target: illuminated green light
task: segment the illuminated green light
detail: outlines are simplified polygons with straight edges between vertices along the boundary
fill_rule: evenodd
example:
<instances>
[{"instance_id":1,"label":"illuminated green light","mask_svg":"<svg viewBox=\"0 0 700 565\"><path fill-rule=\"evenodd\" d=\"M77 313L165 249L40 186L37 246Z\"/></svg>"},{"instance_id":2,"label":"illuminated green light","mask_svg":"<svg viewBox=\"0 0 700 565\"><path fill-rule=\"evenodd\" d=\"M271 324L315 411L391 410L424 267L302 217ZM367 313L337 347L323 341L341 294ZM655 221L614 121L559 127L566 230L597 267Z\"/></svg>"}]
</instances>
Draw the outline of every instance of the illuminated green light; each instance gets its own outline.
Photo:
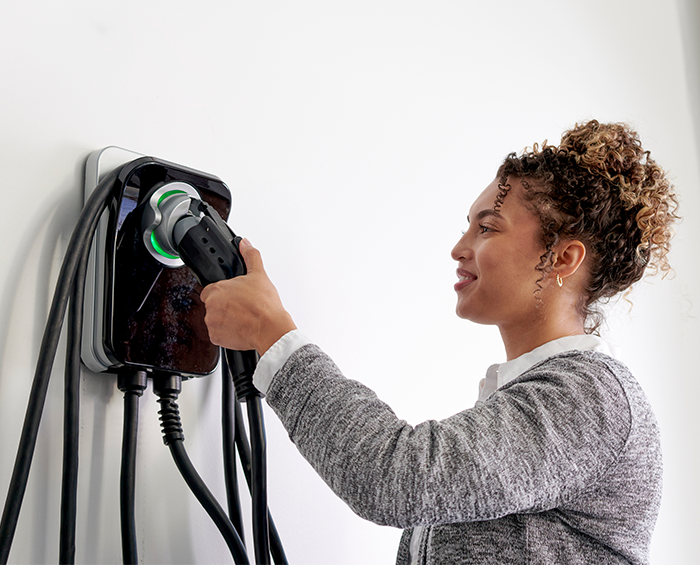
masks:
<instances>
[{"instance_id":1,"label":"illuminated green light","mask_svg":"<svg viewBox=\"0 0 700 565\"><path fill-rule=\"evenodd\" d=\"M155 236L155 232L152 232L150 240L153 247L157 253L167 258L172 259L179 259L179 256L170 254L165 251L160 245L157 240Z\"/></svg>"},{"instance_id":2,"label":"illuminated green light","mask_svg":"<svg viewBox=\"0 0 700 565\"><path fill-rule=\"evenodd\" d=\"M188 194L184 191L180 190L174 190L166 192L159 198L157 205L158 206L160 206L161 202L165 199L174 194L183 194L187 195Z\"/></svg>"}]
</instances>

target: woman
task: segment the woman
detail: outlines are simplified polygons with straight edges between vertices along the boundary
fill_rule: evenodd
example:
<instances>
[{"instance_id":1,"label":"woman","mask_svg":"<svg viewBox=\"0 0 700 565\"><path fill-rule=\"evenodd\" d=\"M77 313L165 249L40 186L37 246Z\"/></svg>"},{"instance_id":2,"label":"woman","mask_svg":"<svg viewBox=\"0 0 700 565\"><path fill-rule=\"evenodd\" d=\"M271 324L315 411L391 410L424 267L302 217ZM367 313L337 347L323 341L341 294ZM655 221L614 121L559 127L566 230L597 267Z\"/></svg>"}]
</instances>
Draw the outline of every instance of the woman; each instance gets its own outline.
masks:
<instances>
[{"instance_id":1,"label":"woman","mask_svg":"<svg viewBox=\"0 0 700 565\"><path fill-rule=\"evenodd\" d=\"M300 335L264 271L259 253L246 242L240 246L250 274L207 287L202 294L211 341L232 349L256 349L263 355L254 379L297 446L331 488L361 516L380 524L405 528L397 563L647 563L651 536L661 498L661 458L657 425L645 396L627 368L610 356L607 346L594 332L601 321L595 305L625 290L641 278L646 269L668 271L666 256L677 204L672 186L627 125L590 122L565 133L558 147L548 145L506 158L495 179L477 199L469 211L469 227L451 253L457 264L457 315L478 323L498 325L509 361L490 367L475 406L440 422L429 421L414 427L401 420L366 387L345 378L326 355Z\"/></svg>"}]
</instances>

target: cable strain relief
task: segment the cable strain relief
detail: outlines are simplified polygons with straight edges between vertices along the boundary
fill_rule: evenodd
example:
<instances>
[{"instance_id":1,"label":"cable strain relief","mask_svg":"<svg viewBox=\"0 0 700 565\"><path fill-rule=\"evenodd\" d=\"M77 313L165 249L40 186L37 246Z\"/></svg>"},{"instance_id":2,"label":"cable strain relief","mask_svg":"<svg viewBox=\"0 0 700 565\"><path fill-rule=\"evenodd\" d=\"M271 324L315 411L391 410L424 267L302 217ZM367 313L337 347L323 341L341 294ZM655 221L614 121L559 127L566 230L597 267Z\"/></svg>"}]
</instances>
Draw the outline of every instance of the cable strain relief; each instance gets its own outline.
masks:
<instances>
[{"instance_id":1,"label":"cable strain relief","mask_svg":"<svg viewBox=\"0 0 700 565\"><path fill-rule=\"evenodd\" d=\"M179 407L176 401L181 390L181 377L178 375L154 375L153 380L153 391L159 397L158 402L161 406L159 413L164 444L169 445L176 441L183 441L185 440L180 418Z\"/></svg>"},{"instance_id":2,"label":"cable strain relief","mask_svg":"<svg viewBox=\"0 0 700 565\"><path fill-rule=\"evenodd\" d=\"M158 412L160 419L163 436L163 441L166 446L178 441L184 441L184 434L182 428L180 417L178 404L172 398L164 397L159 397L158 402L161 406L161 410Z\"/></svg>"},{"instance_id":3,"label":"cable strain relief","mask_svg":"<svg viewBox=\"0 0 700 565\"><path fill-rule=\"evenodd\" d=\"M244 351L226 350L226 355L229 368L236 394L236 397L239 402L246 402L248 399L261 396L261 393L257 390L253 384L253 376L259 357L256 351Z\"/></svg>"},{"instance_id":4,"label":"cable strain relief","mask_svg":"<svg viewBox=\"0 0 700 565\"><path fill-rule=\"evenodd\" d=\"M162 372L154 372L152 376L153 385L153 393L160 397L169 397L175 399L177 399L182 389L182 379L181 375Z\"/></svg>"},{"instance_id":5,"label":"cable strain relief","mask_svg":"<svg viewBox=\"0 0 700 565\"><path fill-rule=\"evenodd\" d=\"M148 377L146 371L134 370L123 370L118 373L117 385L120 391L126 394L129 393L135 394L140 397L147 387L147 381Z\"/></svg>"},{"instance_id":6,"label":"cable strain relief","mask_svg":"<svg viewBox=\"0 0 700 565\"><path fill-rule=\"evenodd\" d=\"M233 379L234 389L235 387L236 397L239 402L245 402L249 399L260 396L260 392L254 387L252 380L252 376L245 375L241 375Z\"/></svg>"}]
</instances>

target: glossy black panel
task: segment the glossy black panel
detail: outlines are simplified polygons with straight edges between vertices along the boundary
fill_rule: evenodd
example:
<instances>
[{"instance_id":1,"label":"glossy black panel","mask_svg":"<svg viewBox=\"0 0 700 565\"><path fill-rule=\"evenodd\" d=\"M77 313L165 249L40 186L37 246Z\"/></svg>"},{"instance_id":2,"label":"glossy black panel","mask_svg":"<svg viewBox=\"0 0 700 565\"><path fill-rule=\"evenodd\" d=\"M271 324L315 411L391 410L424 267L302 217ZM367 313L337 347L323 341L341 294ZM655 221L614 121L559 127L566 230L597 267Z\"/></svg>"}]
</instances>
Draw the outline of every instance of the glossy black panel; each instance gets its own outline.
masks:
<instances>
[{"instance_id":1,"label":"glossy black panel","mask_svg":"<svg viewBox=\"0 0 700 565\"><path fill-rule=\"evenodd\" d=\"M165 183L181 181L191 184L200 194L223 218L227 218L230 208L230 194L228 188L219 179L162 161L146 158L124 172L119 180L122 184L121 197L112 208L108 240L108 283L105 318L105 346L118 365L177 373L186 377L208 374L218 365L218 348L210 343L204 321L204 306L199 297L202 287L186 267L170 268L159 263L145 250L141 235L141 205L152 191Z\"/></svg>"}]
</instances>

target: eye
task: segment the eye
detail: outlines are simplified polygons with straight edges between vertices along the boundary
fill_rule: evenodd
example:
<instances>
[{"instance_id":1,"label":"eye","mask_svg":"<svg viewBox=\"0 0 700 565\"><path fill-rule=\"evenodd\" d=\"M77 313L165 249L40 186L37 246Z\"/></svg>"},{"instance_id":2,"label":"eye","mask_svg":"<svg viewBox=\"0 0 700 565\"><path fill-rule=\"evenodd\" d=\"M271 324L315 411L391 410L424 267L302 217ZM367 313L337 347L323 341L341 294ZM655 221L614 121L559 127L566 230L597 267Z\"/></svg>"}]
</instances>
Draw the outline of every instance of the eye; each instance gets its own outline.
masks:
<instances>
[{"instance_id":1,"label":"eye","mask_svg":"<svg viewBox=\"0 0 700 565\"><path fill-rule=\"evenodd\" d=\"M479 224L479 229L482 234L495 231L490 227L482 224Z\"/></svg>"}]
</instances>

